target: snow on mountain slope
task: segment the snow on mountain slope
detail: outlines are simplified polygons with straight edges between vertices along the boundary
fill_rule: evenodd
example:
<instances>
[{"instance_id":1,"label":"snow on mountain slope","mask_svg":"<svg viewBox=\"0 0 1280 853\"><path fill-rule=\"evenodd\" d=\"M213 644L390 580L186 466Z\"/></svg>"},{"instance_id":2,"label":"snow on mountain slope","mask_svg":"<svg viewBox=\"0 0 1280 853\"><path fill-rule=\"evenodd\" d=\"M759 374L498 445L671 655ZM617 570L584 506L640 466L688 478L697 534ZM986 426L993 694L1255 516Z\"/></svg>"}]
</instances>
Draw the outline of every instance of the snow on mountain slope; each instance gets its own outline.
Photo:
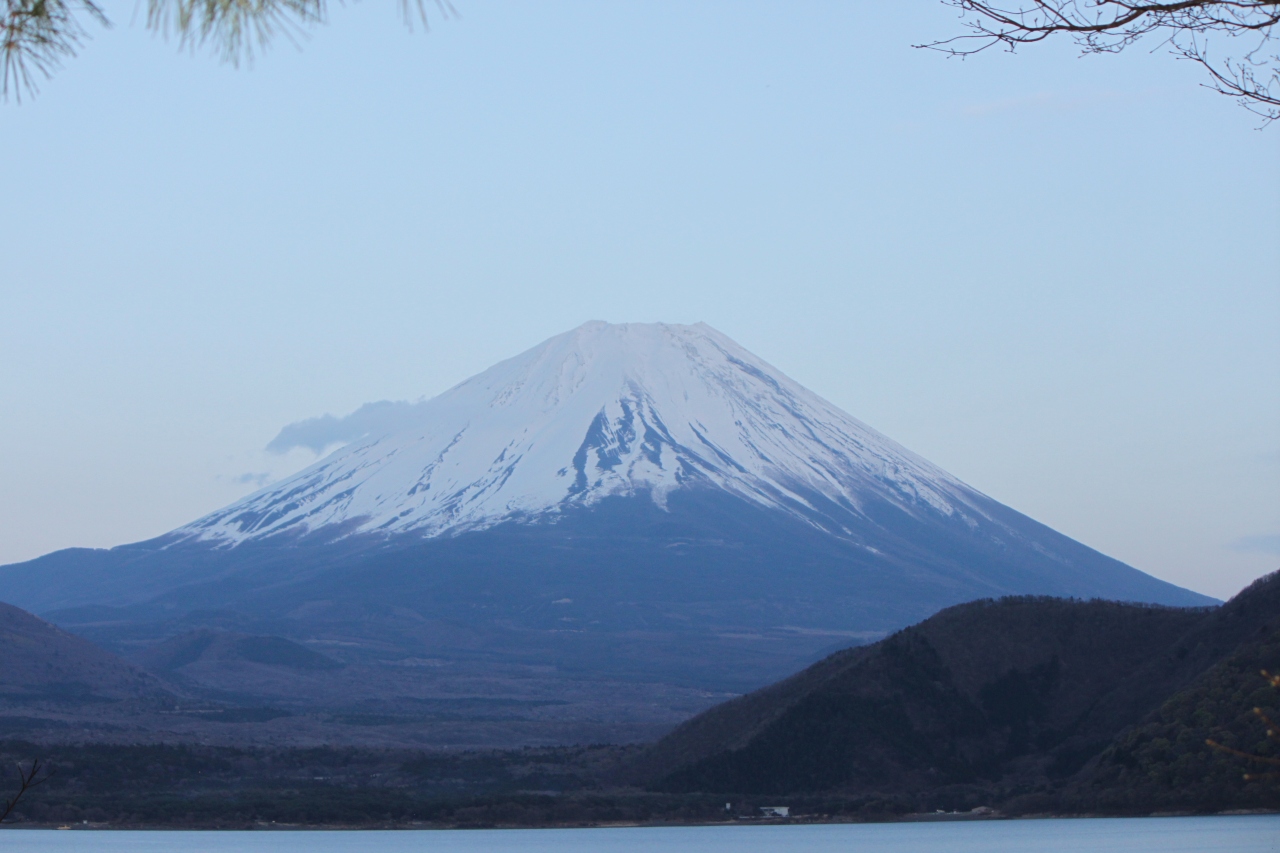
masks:
<instances>
[{"instance_id":1,"label":"snow on mountain slope","mask_svg":"<svg viewBox=\"0 0 1280 853\"><path fill-rule=\"evenodd\" d=\"M851 533L843 523L870 499L887 500L907 511L980 518L972 489L818 397L707 325L591 323L553 338L422 403L397 408L395 420L297 474L174 532L227 545L286 532L316 532L335 525L334 534L365 533L439 535L484 528L508 520L548 520L569 507L590 505L609 495L648 495L661 507L672 489L714 486L762 506L776 508L838 533Z\"/></svg>"}]
</instances>

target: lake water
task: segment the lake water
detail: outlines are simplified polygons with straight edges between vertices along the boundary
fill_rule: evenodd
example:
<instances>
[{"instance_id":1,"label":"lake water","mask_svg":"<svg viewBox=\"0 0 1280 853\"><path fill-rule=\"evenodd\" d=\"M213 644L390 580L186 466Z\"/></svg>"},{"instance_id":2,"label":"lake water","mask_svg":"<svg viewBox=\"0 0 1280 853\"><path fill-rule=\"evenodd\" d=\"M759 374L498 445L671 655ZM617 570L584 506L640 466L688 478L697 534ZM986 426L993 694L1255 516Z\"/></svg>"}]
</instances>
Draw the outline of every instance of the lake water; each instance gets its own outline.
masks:
<instances>
[{"instance_id":1,"label":"lake water","mask_svg":"<svg viewBox=\"0 0 1280 853\"><path fill-rule=\"evenodd\" d=\"M292 831L225 832L8 830L0 834L0 847L7 853L254 853L485 853L769 853L1084 853L1280 853L1280 815L1167 818L1034 820L929 823L514 830Z\"/></svg>"}]
</instances>

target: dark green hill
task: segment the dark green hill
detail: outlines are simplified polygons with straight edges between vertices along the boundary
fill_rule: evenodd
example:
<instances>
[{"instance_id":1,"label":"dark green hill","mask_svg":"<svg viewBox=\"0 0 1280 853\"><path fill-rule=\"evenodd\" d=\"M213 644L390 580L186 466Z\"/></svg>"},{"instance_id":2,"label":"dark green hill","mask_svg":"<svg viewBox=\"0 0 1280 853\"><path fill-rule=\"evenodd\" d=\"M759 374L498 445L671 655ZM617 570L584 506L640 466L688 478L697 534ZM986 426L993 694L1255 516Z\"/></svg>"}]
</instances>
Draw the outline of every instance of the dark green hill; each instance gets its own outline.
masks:
<instances>
[{"instance_id":1,"label":"dark green hill","mask_svg":"<svg viewBox=\"0 0 1280 853\"><path fill-rule=\"evenodd\" d=\"M1076 809L1116 811L1169 810L1207 810L1278 807L1280 798L1280 766L1249 760L1209 747L1209 739L1237 751L1280 760L1280 731L1268 737L1267 726L1252 709L1257 708L1272 721L1280 721L1280 692L1261 673L1280 674L1280 619L1275 618L1239 645L1234 652L1195 679L1186 689L1177 692L1140 724L1122 733L1079 777L1063 795L1062 804ZM1271 592L1280 592L1274 581Z\"/></svg>"},{"instance_id":2,"label":"dark green hill","mask_svg":"<svg viewBox=\"0 0 1280 853\"><path fill-rule=\"evenodd\" d=\"M1073 778L1102 773L1097 758L1126 728L1141 722L1171 696L1189 689L1241 653L1240 673L1254 664L1246 651L1275 629L1280 612L1280 574L1260 581L1219 609L1178 609L1105 602L1023 597L959 605L871 646L839 652L786 681L715 708L686 723L657 744L632 767L633 778L662 791L774 795L831 792L853 795L934 791L951 786L978 786L1000 797L1019 790L1059 790ZM1120 776L1094 775L1095 788L1079 789L1078 802L1098 800L1100 791ZM1242 687L1216 689L1221 713L1249 692Z\"/></svg>"}]
</instances>

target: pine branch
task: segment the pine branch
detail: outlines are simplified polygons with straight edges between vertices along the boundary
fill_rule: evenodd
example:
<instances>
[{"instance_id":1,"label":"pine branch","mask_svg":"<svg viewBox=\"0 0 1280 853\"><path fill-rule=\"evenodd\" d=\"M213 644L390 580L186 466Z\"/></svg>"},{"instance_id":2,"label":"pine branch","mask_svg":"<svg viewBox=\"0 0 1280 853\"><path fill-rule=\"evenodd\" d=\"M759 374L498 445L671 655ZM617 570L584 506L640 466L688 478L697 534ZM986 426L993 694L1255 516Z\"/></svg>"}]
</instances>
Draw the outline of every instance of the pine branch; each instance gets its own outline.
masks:
<instances>
[{"instance_id":1,"label":"pine branch","mask_svg":"<svg viewBox=\"0 0 1280 853\"><path fill-rule=\"evenodd\" d=\"M162 35L175 37L182 48L212 47L222 60L236 66L243 62L250 62L279 35L297 44L309 28L327 21L327 0L147 0L147 28ZM4 4L0 22L0 100L36 94L38 79L51 77L65 59L73 57L88 34L84 21L88 19L108 28L111 24L93 0L0 0ZM402 19L412 30L415 20L428 29L427 0L399 0ZM449 0L431 0L442 19L458 16Z\"/></svg>"}]
</instances>

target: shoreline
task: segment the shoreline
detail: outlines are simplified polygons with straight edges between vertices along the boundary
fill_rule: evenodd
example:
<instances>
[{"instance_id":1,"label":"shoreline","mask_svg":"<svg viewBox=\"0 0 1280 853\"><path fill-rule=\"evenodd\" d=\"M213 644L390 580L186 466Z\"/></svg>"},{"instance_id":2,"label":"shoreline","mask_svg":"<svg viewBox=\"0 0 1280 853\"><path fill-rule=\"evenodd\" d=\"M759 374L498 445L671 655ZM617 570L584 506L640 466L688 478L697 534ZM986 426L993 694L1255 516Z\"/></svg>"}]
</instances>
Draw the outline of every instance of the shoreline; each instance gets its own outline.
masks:
<instances>
[{"instance_id":1,"label":"shoreline","mask_svg":"<svg viewBox=\"0 0 1280 853\"><path fill-rule=\"evenodd\" d=\"M267 832L445 832L594 829L675 828L758 826L868 825L1029 821L1118 820L1280 816L1280 809L1234 809L1215 812L1154 812L1137 814L1097 813L1043 813L1012 815L995 812L980 814L960 812L938 813L917 813L881 818L860 818L832 815L799 815L789 818L741 818L717 821L577 822L530 824L449 824L420 821L359 824L258 822L229 826L194 826L177 824L94 822L51 824L29 822L5 824L0 831L191 832L196 833Z\"/></svg>"}]
</instances>

